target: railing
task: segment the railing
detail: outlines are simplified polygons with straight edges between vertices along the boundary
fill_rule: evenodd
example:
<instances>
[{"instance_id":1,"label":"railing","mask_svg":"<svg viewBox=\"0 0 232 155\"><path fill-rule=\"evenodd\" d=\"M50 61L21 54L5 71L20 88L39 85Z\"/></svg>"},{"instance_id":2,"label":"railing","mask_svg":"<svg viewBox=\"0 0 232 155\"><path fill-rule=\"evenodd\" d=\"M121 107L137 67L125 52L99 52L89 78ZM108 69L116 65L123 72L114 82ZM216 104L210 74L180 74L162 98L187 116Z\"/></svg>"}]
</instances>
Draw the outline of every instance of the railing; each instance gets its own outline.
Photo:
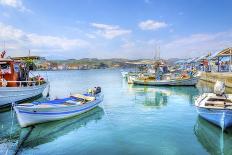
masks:
<instances>
[{"instance_id":1,"label":"railing","mask_svg":"<svg viewBox=\"0 0 232 155\"><path fill-rule=\"evenodd\" d=\"M40 85L44 83L46 83L46 81L43 81L40 80L36 81L0 81L2 87L7 87L8 83L14 83L19 84L19 87L25 86L26 84L27 88L29 86L33 86Z\"/></svg>"}]
</instances>

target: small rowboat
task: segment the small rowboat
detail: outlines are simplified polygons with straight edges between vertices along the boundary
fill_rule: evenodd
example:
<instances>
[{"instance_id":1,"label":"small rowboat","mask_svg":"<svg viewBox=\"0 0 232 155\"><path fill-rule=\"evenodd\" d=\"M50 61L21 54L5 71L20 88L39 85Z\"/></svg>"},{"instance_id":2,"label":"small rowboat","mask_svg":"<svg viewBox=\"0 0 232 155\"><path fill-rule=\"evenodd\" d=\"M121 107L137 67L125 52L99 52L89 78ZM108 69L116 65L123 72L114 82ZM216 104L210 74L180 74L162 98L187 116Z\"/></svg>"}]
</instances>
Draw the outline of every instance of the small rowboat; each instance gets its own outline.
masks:
<instances>
[{"instance_id":1,"label":"small rowboat","mask_svg":"<svg viewBox=\"0 0 232 155\"><path fill-rule=\"evenodd\" d=\"M198 112L200 116L218 126L224 129L229 127L232 126L232 94L227 94L223 96L217 96L216 94L212 93L205 93L199 97L196 101L195 104L197 111Z\"/></svg>"},{"instance_id":2,"label":"small rowboat","mask_svg":"<svg viewBox=\"0 0 232 155\"><path fill-rule=\"evenodd\" d=\"M88 111L98 106L98 104L102 102L103 100L103 95L99 92L97 93L76 94L66 98L62 99L58 99L45 102L36 102L24 104L14 105L14 109L16 113L18 121L21 127L25 127L36 124L46 122L64 119L78 115Z\"/></svg>"},{"instance_id":3,"label":"small rowboat","mask_svg":"<svg viewBox=\"0 0 232 155\"><path fill-rule=\"evenodd\" d=\"M146 79L142 80L144 79L139 79L137 78L133 80L133 84L142 85L159 86L195 86L197 84L198 80L198 78L196 77L191 77L193 78L183 79L178 79L162 80L154 80Z\"/></svg>"},{"instance_id":4,"label":"small rowboat","mask_svg":"<svg viewBox=\"0 0 232 155\"><path fill-rule=\"evenodd\" d=\"M231 126L232 126L232 94L224 94L225 88L224 84L219 82L216 82L214 89L214 93L205 93L200 96L196 99L195 104L197 111L201 117L218 126L222 128L222 130L223 130Z\"/></svg>"}]
</instances>

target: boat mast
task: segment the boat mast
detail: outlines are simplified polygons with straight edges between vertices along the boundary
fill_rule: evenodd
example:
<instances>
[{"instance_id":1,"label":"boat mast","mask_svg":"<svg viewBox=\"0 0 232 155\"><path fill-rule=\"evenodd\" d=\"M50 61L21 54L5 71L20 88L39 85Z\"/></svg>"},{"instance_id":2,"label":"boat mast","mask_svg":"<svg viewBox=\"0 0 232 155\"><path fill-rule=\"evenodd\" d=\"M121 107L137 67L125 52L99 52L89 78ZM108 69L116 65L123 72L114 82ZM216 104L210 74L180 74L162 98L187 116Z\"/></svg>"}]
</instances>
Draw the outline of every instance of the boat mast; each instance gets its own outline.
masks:
<instances>
[{"instance_id":1,"label":"boat mast","mask_svg":"<svg viewBox=\"0 0 232 155\"><path fill-rule=\"evenodd\" d=\"M161 46L157 45L155 47L155 55L154 60L159 61L160 59L160 47Z\"/></svg>"},{"instance_id":2,"label":"boat mast","mask_svg":"<svg viewBox=\"0 0 232 155\"><path fill-rule=\"evenodd\" d=\"M155 48L154 59L156 62L157 56L157 46L155 46Z\"/></svg>"},{"instance_id":3,"label":"boat mast","mask_svg":"<svg viewBox=\"0 0 232 155\"><path fill-rule=\"evenodd\" d=\"M229 71L231 72L232 71L231 67L232 59L232 48L230 48L230 58Z\"/></svg>"},{"instance_id":4,"label":"boat mast","mask_svg":"<svg viewBox=\"0 0 232 155\"><path fill-rule=\"evenodd\" d=\"M158 46L158 60L160 60L160 46Z\"/></svg>"}]
</instances>

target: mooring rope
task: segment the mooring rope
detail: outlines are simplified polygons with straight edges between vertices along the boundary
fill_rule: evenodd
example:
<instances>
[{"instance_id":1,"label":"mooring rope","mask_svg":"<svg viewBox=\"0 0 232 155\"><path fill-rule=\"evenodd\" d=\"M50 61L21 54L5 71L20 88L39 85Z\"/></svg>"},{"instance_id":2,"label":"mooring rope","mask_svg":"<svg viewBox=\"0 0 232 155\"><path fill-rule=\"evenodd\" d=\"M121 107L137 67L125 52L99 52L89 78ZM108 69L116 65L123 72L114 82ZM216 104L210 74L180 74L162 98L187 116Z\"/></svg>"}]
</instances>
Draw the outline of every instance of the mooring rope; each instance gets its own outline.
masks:
<instances>
[{"instance_id":1,"label":"mooring rope","mask_svg":"<svg viewBox=\"0 0 232 155\"><path fill-rule=\"evenodd\" d=\"M12 102L11 107L11 125L10 136L10 140L12 137L11 136L13 131L14 119L14 109L13 108L15 104L16 103Z\"/></svg>"},{"instance_id":2,"label":"mooring rope","mask_svg":"<svg viewBox=\"0 0 232 155\"><path fill-rule=\"evenodd\" d=\"M12 138L12 136L14 121L14 115L13 106L16 104L10 99L12 104L11 105L10 116L11 114L11 123L10 132L10 136L9 140L13 139ZM7 151L6 149L5 155L7 155L9 150L9 146L7 146Z\"/></svg>"},{"instance_id":3,"label":"mooring rope","mask_svg":"<svg viewBox=\"0 0 232 155\"><path fill-rule=\"evenodd\" d=\"M47 99L50 95L50 82L48 82L48 89L46 97Z\"/></svg>"},{"instance_id":4,"label":"mooring rope","mask_svg":"<svg viewBox=\"0 0 232 155\"><path fill-rule=\"evenodd\" d=\"M13 155L17 155L20 151L22 146L23 146L24 143L27 139L35 127L34 126L30 126L32 127L29 127L29 132L28 130L27 134L24 134L26 135L22 138L21 142L20 140L15 151Z\"/></svg>"}]
</instances>

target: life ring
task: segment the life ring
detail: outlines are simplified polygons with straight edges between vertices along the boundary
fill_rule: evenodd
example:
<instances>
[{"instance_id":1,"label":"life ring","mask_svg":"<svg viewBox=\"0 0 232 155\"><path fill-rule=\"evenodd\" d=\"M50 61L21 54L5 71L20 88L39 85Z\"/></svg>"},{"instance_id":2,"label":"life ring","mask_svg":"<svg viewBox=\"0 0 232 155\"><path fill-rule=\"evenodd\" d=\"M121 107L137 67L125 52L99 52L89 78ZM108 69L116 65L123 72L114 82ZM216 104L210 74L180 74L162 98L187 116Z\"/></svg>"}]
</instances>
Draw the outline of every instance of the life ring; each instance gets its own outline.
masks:
<instances>
[{"instance_id":1,"label":"life ring","mask_svg":"<svg viewBox=\"0 0 232 155\"><path fill-rule=\"evenodd\" d=\"M3 77L1 80L2 87L6 87L7 86L7 82Z\"/></svg>"}]
</instances>

